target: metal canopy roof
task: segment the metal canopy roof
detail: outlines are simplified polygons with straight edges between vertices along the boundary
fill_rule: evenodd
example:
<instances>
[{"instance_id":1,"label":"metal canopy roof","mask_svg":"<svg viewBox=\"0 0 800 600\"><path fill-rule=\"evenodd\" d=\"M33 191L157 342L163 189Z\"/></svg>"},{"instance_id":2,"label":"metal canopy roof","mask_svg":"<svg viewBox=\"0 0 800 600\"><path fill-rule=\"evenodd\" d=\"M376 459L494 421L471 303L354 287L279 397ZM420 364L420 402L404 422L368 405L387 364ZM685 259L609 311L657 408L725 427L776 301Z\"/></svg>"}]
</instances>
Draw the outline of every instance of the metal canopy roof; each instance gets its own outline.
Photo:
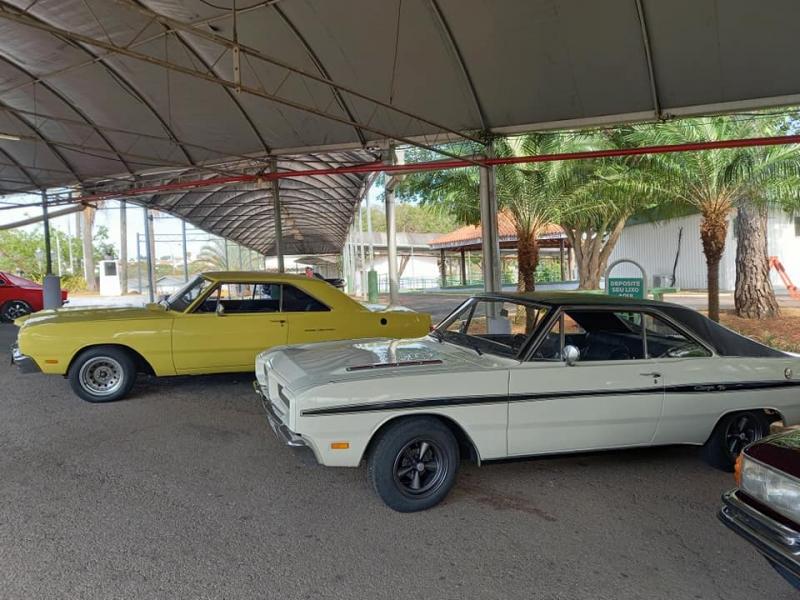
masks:
<instances>
[{"instance_id":1,"label":"metal canopy roof","mask_svg":"<svg viewBox=\"0 0 800 600\"><path fill-rule=\"evenodd\" d=\"M365 149L392 140L429 146L443 140L480 139L485 134L580 126L800 103L800 77L794 58L800 51L795 25L800 17L797 0L504 0L235 0L209 0L0 0L0 133L20 140L0 139L0 193L78 184L89 191L160 178L230 174L265 169L267 155L291 155L279 170L301 161L332 163L375 160ZM291 206L287 215L299 252L318 252L341 246L364 176L336 176L327 179L281 181ZM247 191L239 187L153 198L154 204L195 224L263 251L268 251L269 211L270 185Z\"/></svg>"}]
</instances>

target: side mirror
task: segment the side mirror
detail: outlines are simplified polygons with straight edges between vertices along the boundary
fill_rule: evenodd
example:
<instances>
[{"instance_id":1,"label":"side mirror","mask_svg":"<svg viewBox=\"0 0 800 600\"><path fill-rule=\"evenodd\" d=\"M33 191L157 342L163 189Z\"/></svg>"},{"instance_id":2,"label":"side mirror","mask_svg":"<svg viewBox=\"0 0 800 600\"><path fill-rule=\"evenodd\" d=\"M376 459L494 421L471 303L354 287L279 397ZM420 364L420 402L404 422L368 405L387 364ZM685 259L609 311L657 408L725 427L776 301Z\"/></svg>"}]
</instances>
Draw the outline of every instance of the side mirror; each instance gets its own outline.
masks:
<instances>
[{"instance_id":1,"label":"side mirror","mask_svg":"<svg viewBox=\"0 0 800 600\"><path fill-rule=\"evenodd\" d=\"M225 309L223 304L219 301L218 300L216 307L215 312L217 316L224 316L225 314Z\"/></svg>"},{"instance_id":2,"label":"side mirror","mask_svg":"<svg viewBox=\"0 0 800 600\"><path fill-rule=\"evenodd\" d=\"M567 366L574 366L575 363L579 361L580 357L580 350L576 347L572 345L566 345L562 352L562 357Z\"/></svg>"}]
</instances>

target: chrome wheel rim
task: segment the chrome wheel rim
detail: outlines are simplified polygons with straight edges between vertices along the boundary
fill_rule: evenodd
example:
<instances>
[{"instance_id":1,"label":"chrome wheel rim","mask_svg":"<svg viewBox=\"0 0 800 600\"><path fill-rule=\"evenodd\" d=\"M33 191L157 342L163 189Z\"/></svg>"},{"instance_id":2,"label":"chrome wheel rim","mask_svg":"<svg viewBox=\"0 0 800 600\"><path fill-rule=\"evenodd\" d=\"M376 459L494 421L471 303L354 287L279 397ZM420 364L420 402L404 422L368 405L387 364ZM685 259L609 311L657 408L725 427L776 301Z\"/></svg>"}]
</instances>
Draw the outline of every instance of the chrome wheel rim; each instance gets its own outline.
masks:
<instances>
[{"instance_id":1,"label":"chrome wheel rim","mask_svg":"<svg viewBox=\"0 0 800 600\"><path fill-rule=\"evenodd\" d=\"M123 379L123 369L120 363L115 359L108 357L95 357L86 361L81 367L79 373L79 380L81 387L93 395L100 396L108 396L113 394L119 390L122 385Z\"/></svg>"},{"instance_id":2,"label":"chrome wheel rim","mask_svg":"<svg viewBox=\"0 0 800 600\"><path fill-rule=\"evenodd\" d=\"M30 312L25 304L18 301L16 301L9 304L5 311L5 315L9 320L13 320L27 314Z\"/></svg>"},{"instance_id":3,"label":"chrome wheel rim","mask_svg":"<svg viewBox=\"0 0 800 600\"><path fill-rule=\"evenodd\" d=\"M757 419L753 415L743 414L733 418L728 425L725 435L725 445L731 459L736 459L740 453L747 445L760 439L763 437L763 432Z\"/></svg>"},{"instance_id":4,"label":"chrome wheel rim","mask_svg":"<svg viewBox=\"0 0 800 600\"><path fill-rule=\"evenodd\" d=\"M393 474L396 485L403 493L413 496L419 496L431 493L437 489L446 478L448 468L440 447L433 440L419 438L411 441L404 446L396 456L393 467Z\"/></svg>"}]
</instances>

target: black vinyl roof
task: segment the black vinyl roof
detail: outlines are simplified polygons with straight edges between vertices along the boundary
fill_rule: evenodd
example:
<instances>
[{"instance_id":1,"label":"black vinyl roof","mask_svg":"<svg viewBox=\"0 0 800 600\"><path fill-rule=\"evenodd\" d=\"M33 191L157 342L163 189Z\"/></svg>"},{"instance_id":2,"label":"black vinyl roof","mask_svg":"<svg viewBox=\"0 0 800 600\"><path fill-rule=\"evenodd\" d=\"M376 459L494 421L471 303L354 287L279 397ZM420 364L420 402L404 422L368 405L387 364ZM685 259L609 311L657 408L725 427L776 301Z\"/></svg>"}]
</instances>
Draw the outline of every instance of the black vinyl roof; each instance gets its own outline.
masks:
<instances>
[{"instance_id":1,"label":"black vinyl roof","mask_svg":"<svg viewBox=\"0 0 800 600\"><path fill-rule=\"evenodd\" d=\"M566 307L624 307L630 310L643 309L650 309L663 313L715 350L720 356L759 357L787 357L785 353L762 344L750 338L741 335L711 320L696 310L677 304L645 299L639 299L584 292L531 292L527 293L510 293L480 294L476 297L506 299L512 301L531 301L555 308Z\"/></svg>"}]
</instances>

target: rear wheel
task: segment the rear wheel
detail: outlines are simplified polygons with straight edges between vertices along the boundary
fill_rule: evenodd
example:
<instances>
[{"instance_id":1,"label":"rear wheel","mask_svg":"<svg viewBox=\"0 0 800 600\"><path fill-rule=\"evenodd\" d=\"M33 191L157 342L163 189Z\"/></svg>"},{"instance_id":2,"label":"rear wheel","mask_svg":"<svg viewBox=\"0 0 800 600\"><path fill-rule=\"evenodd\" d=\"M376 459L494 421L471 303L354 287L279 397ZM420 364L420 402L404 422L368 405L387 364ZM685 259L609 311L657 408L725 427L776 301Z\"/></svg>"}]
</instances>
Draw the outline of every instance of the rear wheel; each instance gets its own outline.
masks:
<instances>
[{"instance_id":1,"label":"rear wheel","mask_svg":"<svg viewBox=\"0 0 800 600\"><path fill-rule=\"evenodd\" d=\"M764 413L756 411L748 411L729 414L722 418L717 424L709 439L703 447L703 455L705 460L713 466L728 471L732 471L736 460L741 452L747 445L764 437L769 433L770 422Z\"/></svg>"},{"instance_id":2,"label":"rear wheel","mask_svg":"<svg viewBox=\"0 0 800 600\"><path fill-rule=\"evenodd\" d=\"M380 435L368 458L368 477L375 491L390 508L400 512L412 512L431 508L443 500L454 484L460 460L458 444L451 431L438 419L431 417L413 417L389 426Z\"/></svg>"},{"instance_id":3,"label":"rear wheel","mask_svg":"<svg viewBox=\"0 0 800 600\"><path fill-rule=\"evenodd\" d=\"M5 303L0 311L0 316L5 320L10 321L14 321L15 319L31 313L32 311L31 306L23 300L12 300Z\"/></svg>"},{"instance_id":4,"label":"rear wheel","mask_svg":"<svg viewBox=\"0 0 800 600\"><path fill-rule=\"evenodd\" d=\"M68 373L68 378L73 391L82 399L92 403L116 401L126 396L134 384L136 376L136 367L129 353L120 348L105 346L101 346L84 351L73 361Z\"/></svg>"}]
</instances>

